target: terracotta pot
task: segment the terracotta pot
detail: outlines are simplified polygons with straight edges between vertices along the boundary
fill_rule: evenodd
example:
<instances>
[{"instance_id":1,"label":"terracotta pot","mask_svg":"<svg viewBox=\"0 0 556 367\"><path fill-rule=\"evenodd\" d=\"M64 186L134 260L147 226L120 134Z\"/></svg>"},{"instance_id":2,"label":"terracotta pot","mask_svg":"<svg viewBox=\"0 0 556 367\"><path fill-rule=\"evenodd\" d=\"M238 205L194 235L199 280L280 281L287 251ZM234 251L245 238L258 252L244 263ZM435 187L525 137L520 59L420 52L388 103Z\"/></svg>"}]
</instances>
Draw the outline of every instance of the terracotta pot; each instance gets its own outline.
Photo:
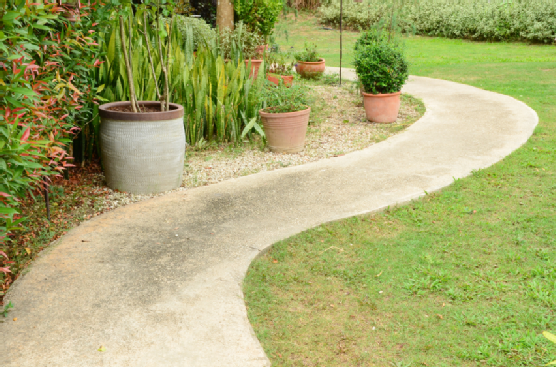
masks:
<instances>
[{"instance_id":1,"label":"terracotta pot","mask_svg":"<svg viewBox=\"0 0 556 367\"><path fill-rule=\"evenodd\" d=\"M251 64L251 68L249 76L255 78L258 76L258 72L263 60L245 60L245 63L248 68L250 62Z\"/></svg>"},{"instance_id":2,"label":"terracotta pot","mask_svg":"<svg viewBox=\"0 0 556 367\"><path fill-rule=\"evenodd\" d=\"M267 73L267 80L271 81L272 82L278 86L280 83L280 79L282 79L284 84L286 87L290 87L293 83L293 76L291 75L280 75L272 73Z\"/></svg>"},{"instance_id":3,"label":"terracotta pot","mask_svg":"<svg viewBox=\"0 0 556 367\"><path fill-rule=\"evenodd\" d=\"M184 113L184 107L175 103L170 103L170 111L160 112L147 112L139 113L111 110L112 107L128 107L130 102L114 102L105 104L99 107L99 113L102 121L100 129L101 156L107 183L110 188L135 194L149 194L162 192L179 187L182 180L186 143L183 119ZM139 106L160 107L160 102L138 102Z\"/></svg>"},{"instance_id":4,"label":"terracotta pot","mask_svg":"<svg viewBox=\"0 0 556 367\"><path fill-rule=\"evenodd\" d=\"M364 101L364 105L367 119L370 121L380 123L392 123L396 121L400 107L400 98L401 92L398 92L390 94L381 94L375 95L362 92Z\"/></svg>"},{"instance_id":5,"label":"terracotta pot","mask_svg":"<svg viewBox=\"0 0 556 367\"><path fill-rule=\"evenodd\" d=\"M325 59L321 58L319 62L303 62L297 61L296 65L295 65L297 73L301 75L304 78L314 78L318 77L324 73L325 69Z\"/></svg>"},{"instance_id":6,"label":"terracotta pot","mask_svg":"<svg viewBox=\"0 0 556 367\"><path fill-rule=\"evenodd\" d=\"M310 107L305 110L285 113L270 113L260 110L259 112L269 147L272 152L289 153L295 153L303 150L310 112Z\"/></svg>"},{"instance_id":7,"label":"terracotta pot","mask_svg":"<svg viewBox=\"0 0 556 367\"><path fill-rule=\"evenodd\" d=\"M265 45L263 45L257 46L256 50L255 50L258 55L264 55L265 51L268 52L269 48L269 45L267 44Z\"/></svg>"}]
</instances>

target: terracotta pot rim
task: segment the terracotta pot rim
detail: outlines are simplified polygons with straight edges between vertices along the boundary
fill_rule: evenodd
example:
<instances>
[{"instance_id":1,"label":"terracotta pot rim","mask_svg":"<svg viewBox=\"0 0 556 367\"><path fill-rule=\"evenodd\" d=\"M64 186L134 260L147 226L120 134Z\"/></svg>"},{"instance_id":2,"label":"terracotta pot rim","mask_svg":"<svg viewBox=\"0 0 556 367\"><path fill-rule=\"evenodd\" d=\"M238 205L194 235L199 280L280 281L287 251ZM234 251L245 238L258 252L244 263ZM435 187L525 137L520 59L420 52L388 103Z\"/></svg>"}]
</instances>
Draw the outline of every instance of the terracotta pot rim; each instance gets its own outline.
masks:
<instances>
[{"instance_id":1,"label":"terracotta pot rim","mask_svg":"<svg viewBox=\"0 0 556 367\"><path fill-rule=\"evenodd\" d=\"M174 103L170 103L170 111L152 112L125 112L108 110L108 108L119 106L130 106L130 101L120 101L118 102L113 102L104 104L99 107L99 113L101 118L125 121L156 121L171 120L183 117L184 115L184 108L182 105ZM160 106L160 102L156 101L138 101L138 105L147 107L156 106Z\"/></svg>"},{"instance_id":2,"label":"terracotta pot rim","mask_svg":"<svg viewBox=\"0 0 556 367\"><path fill-rule=\"evenodd\" d=\"M254 63L261 63L264 61L261 59L248 59L244 60L247 65L249 62Z\"/></svg>"},{"instance_id":3,"label":"terracotta pot rim","mask_svg":"<svg viewBox=\"0 0 556 367\"><path fill-rule=\"evenodd\" d=\"M310 62L296 61L297 63L302 64L318 64L325 63L325 59L324 58L320 58L320 61L316 62Z\"/></svg>"},{"instance_id":4,"label":"terracotta pot rim","mask_svg":"<svg viewBox=\"0 0 556 367\"><path fill-rule=\"evenodd\" d=\"M263 117L267 117L271 116L274 117L278 116L283 117L294 117L310 113L311 109L308 105L307 109L301 110L300 111L288 112L276 113L264 112L263 109L259 110L259 114Z\"/></svg>"},{"instance_id":5,"label":"terracotta pot rim","mask_svg":"<svg viewBox=\"0 0 556 367\"><path fill-rule=\"evenodd\" d=\"M267 73L267 76L281 77L285 77L289 78L289 77L293 78L295 76L293 75L285 75L274 73Z\"/></svg>"},{"instance_id":6,"label":"terracotta pot rim","mask_svg":"<svg viewBox=\"0 0 556 367\"><path fill-rule=\"evenodd\" d=\"M362 92L363 96L368 97L376 97L378 98L383 97L387 97L391 96L400 95L401 93L401 91L397 92L388 94L373 94Z\"/></svg>"}]
</instances>

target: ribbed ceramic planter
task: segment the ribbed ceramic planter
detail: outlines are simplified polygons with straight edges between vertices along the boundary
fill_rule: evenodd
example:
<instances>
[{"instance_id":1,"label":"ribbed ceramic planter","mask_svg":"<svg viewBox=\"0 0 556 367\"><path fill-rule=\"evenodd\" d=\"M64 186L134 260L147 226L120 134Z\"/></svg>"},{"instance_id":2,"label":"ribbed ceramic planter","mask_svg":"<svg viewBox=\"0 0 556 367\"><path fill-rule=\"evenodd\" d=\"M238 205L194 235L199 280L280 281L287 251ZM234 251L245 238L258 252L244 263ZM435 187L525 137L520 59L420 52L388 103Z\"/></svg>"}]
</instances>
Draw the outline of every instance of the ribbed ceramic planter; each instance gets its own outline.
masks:
<instances>
[{"instance_id":1,"label":"ribbed ceramic planter","mask_svg":"<svg viewBox=\"0 0 556 367\"><path fill-rule=\"evenodd\" d=\"M272 152L287 153L295 153L303 150L310 112L310 107L305 110L286 113L269 113L262 110L259 111L269 148Z\"/></svg>"},{"instance_id":2,"label":"ribbed ceramic planter","mask_svg":"<svg viewBox=\"0 0 556 367\"><path fill-rule=\"evenodd\" d=\"M392 123L396 121L400 107L400 98L401 92L389 94L381 94L375 95L362 92L363 96L364 106L366 112L366 116L369 121L379 123Z\"/></svg>"},{"instance_id":3,"label":"ribbed ceramic planter","mask_svg":"<svg viewBox=\"0 0 556 367\"><path fill-rule=\"evenodd\" d=\"M129 106L130 102L114 102L100 106L99 111L102 122L100 128L101 157L108 186L113 189L136 194L146 194L157 193L177 188L181 185L184 166L184 160L186 144L183 119L184 113L183 106L176 104L170 103L170 111L137 113L129 112L111 111L111 107ZM160 107L160 102L139 102L140 106Z\"/></svg>"},{"instance_id":4,"label":"ribbed ceramic planter","mask_svg":"<svg viewBox=\"0 0 556 367\"><path fill-rule=\"evenodd\" d=\"M290 87L293 83L293 76L291 75L280 75L271 73L267 73L267 79L278 86L280 83L280 79L282 79L285 86Z\"/></svg>"},{"instance_id":5,"label":"ribbed ceramic planter","mask_svg":"<svg viewBox=\"0 0 556 367\"><path fill-rule=\"evenodd\" d=\"M249 67L249 63L251 63L251 67L249 76L253 78L256 78L258 75L259 69L263 61L264 60L245 60L246 67Z\"/></svg>"},{"instance_id":6,"label":"ribbed ceramic planter","mask_svg":"<svg viewBox=\"0 0 556 367\"><path fill-rule=\"evenodd\" d=\"M325 59L321 58L319 62L303 62L297 61L296 66L296 72L302 76L300 77L307 78L314 78L318 77L324 73L325 69Z\"/></svg>"}]
</instances>

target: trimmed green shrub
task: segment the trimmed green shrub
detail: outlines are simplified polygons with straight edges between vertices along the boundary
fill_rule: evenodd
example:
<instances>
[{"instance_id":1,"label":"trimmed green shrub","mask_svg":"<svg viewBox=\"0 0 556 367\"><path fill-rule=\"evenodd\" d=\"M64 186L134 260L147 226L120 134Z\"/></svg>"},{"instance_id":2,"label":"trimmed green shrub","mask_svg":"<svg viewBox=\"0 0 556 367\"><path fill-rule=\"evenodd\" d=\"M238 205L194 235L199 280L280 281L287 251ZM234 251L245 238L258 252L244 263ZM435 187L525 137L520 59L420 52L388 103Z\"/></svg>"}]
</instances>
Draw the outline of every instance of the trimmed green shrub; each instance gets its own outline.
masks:
<instances>
[{"instance_id":1,"label":"trimmed green shrub","mask_svg":"<svg viewBox=\"0 0 556 367\"><path fill-rule=\"evenodd\" d=\"M354 63L356 72L365 92L373 94L386 94L399 92L406 81L408 77L408 66L406 62L400 45L383 33L374 31L364 33L357 41L355 45L355 59Z\"/></svg>"},{"instance_id":2,"label":"trimmed green shrub","mask_svg":"<svg viewBox=\"0 0 556 367\"><path fill-rule=\"evenodd\" d=\"M175 15L175 26L181 35L183 40L186 41L188 37L187 32L188 27L190 27L192 32L192 40L195 51L202 46L210 45L216 37L216 31L202 19L179 15ZM170 23L170 18L164 18L165 25Z\"/></svg>"},{"instance_id":3,"label":"trimmed green shrub","mask_svg":"<svg viewBox=\"0 0 556 367\"><path fill-rule=\"evenodd\" d=\"M539 0L533 1L524 1L504 2L496 0L491 1L481 0L454 2L447 2L435 0L414 0L405 2L399 10L396 21L398 26L405 32L422 35L464 39L494 41L521 41L533 43L553 43L556 36L556 2ZM371 1L363 3L344 3L343 12L343 25L348 28L359 30L369 29L379 23L381 19L387 18L392 4ZM332 3L320 8L319 12L323 23L329 25L338 26L340 18L340 3Z\"/></svg>"},{"instance_id":4,"label":"trimmed green shrub","mask_svg":"<svg viewBox=\"0 0 556 367\"><path fill-rule=\"evenodd\" d=\"M236 21L242 21L247 26L250 31L258 32L267 42L267 38L273 33L275 24L278 19L278 17L283 8L283 4L282 0L234 0L234 5L235 17Z\"/></svg>"}]
</instances>

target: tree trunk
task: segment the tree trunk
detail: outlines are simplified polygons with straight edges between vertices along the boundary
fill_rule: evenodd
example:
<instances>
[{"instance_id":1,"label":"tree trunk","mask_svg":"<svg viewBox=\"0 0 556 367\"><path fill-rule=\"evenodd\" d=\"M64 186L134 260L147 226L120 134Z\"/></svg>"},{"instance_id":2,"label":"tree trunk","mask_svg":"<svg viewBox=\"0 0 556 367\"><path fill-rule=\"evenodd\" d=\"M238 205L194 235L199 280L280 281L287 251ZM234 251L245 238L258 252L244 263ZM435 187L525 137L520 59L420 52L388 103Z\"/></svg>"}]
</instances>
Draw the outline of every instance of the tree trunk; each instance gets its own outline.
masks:
<instances>
[{"instance_id":1,"label":"tree trunk","mask_svg":"<svg viewBox=\"0 0 556 367\"><path fill-rule=\"evenodd\" d=\"M221 31L227 28L233 31L234 27L234 11L233 6L231 0L218 0L217 5L216 24L219 30Z\"/></svg>"}]
</instances>

